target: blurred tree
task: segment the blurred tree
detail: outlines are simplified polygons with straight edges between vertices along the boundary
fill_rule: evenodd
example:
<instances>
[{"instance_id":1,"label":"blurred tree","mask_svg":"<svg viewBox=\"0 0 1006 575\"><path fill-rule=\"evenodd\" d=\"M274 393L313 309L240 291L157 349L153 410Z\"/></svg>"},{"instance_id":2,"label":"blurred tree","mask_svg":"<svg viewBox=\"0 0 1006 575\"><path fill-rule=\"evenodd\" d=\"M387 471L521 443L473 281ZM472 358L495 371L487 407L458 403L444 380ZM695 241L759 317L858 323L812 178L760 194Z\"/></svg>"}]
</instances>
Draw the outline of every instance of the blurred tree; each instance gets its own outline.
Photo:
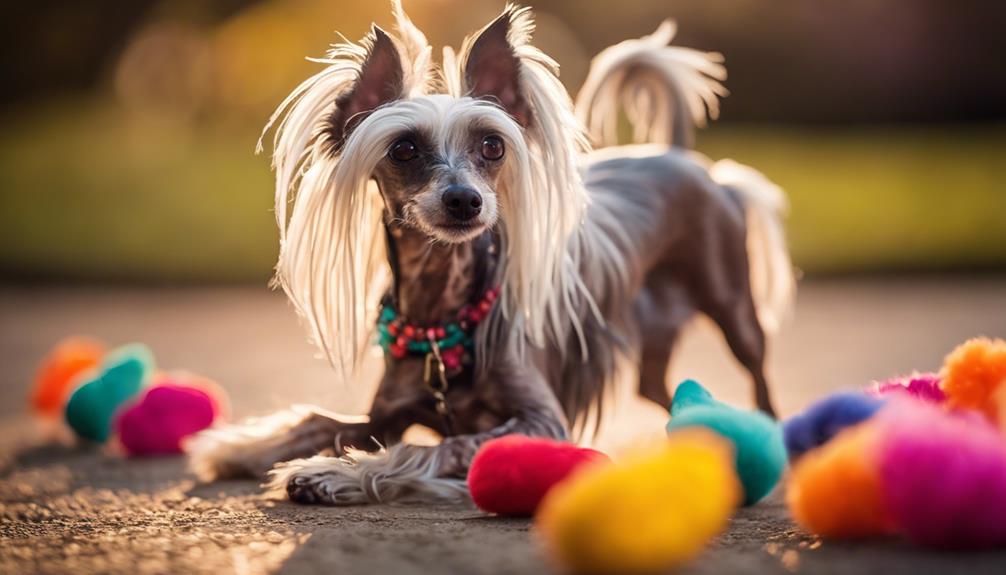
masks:
<instances>
[{"instance_id":1,"label":"blurred tree","mask_svg":"<svg viewBox=\"0 0 1006 575\"><path fill-rule=\"evenodd\" d=\"M1006 20L1006 4L993 0L771 0L631 0L615 3L608 0L537 0L529 3L543 14L540 44L558 44L556 57L567 69L565 80L574 87L582 78L584 58L613 42L650 32L663 17L679 19L682 43L725 52L731 73L729 85L734 95L725 108L724 120L817 123L893 121L978 121L1003 118L1006 95L1006 38L1001 29ZM216 26L256 4L268 4L268 10L254 12L271 20L257 25L260 30L299 25L309 34L283 36L293 49L323 32L334 42L336 29L356 39L370 20L390 24L386 2L275 0L94 0L87 2L40 0L7 6L9 31L3 37L5 53L20 56L3 60L5 89L0 96L0 106L98 87L137 28L168 18L203 27ZM406 0L406 7L435 44L457 44L462 35L483 24L502 7L502 0ZM299 52L318 56L325 44ZM263 47L285 54L290 51L274 44ZM225 45L241 45L232 35Z\"/></svg>"}]
</instances>

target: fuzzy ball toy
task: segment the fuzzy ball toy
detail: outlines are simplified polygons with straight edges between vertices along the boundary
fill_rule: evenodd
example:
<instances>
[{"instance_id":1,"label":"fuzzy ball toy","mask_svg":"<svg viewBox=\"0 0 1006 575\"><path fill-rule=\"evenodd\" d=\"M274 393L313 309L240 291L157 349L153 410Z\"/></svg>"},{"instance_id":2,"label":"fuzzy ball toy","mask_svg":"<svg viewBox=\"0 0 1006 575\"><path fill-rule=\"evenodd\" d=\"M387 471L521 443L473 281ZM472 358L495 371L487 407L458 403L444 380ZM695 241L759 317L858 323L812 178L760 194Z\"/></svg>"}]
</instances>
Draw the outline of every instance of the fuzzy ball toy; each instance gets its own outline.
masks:
<instances>
[{"instance_id":1,"label":"fuzzy ball toy","mask_svg":"<svg viewBox=\"0 0 1006 575\"><path fill-rule=\"evenodd\" d=\"M131 455L153 455L182 453L181 443L186 437L211 426L224 410L224 396L212 382L186 374L180 375L176 374L159 380L146 390L138 401L117 413L113 426L126 452Z\"/></svg>"},{"instance_id":2,"label":"fuzzy ball toy","mask_svg":"<svg viewBox=\"0 0 1006 575\"><path fill-rule=\"evenodd\" d=\"M660 572L682 564L697 556L710 540L724 529L741 496L741 489L734 471L732 445L718 435L701 428L675 431L668 440L649 451L638 453L617 464L591 465L559 484L545 496L535 522L550 556L564 568L580 573L647 573Z\"/></svg>"},{"instance_id":3,"label":"fuzzy ball toy","mask_svg":"<svg viewBox=\"0 0 1006 575\"><path fill-rule=\"evenodd\" d=\"M110 352L95 375L86 379L74 390L65 407L65 417L68 424L80 437L98 442L106 441L111 431L111 421L116 410L141 390L147 383L153 371L154 362L152 354L149 349L141 344L132 344Z\"/></svg>"},{"instance_id":4,"label":"fuzzy ball toy","mask_svg":"<svg viewBox=\"0 0 1006 575\"><path fill-rule=\"evenodd\" d=\"M532 516L546 493L555 485L585 465L600 462L610 462L607 456L595 450L578 447L570 443L541 438L534 438L521 435L509 435L485 443L476 454L470 466L467 480L472 498L476 505L487 512L508 516Z\"/></svg>"},{"instance_id":5,"label":"fuzzy ball toy","mask_svg":"<svg viewBox=\"0 0 1006 575\"><path fill-rule=\"evenodd\" d=\"M845 428L859 423L872 417L883 405L883 401L875 397L857 392L839 392L831 395L813 404L802 413L787 420L783 426L786 447L791 458L797 458L806 452L827 442Z\"/></svg>"},{"instance_id":6,"label":"fuzzy ball toy","mask_svg":"<svg viewBox=\"0 0 1006 575\"><path fill-rule=\"evenodd\" d=\"M875 452L877 430L874 422L870 421L841 430L830 442L808 452L795 463L791 473L786 495L786 501L792 516L806 530L828 538L854 538L889 534L894 531L894 523L887 509Z\"/></svg>"},{"instance_id":7,"label":"fuzzy ball toy","mask_svg":"<svg viewBox=\"0 0 1006 575\"><path fill-rule=\"evenodd\" d=\"M911 375L891 378L886 380L874 383L866 392L877 397L883 397L893 395L905 395L923 401L940 405L947 398L940 386L940 378L938 374L932 373L916 373Z\"/></svg>"},{"instance_id":8,"label":"fuzzy ball toy","mask_svg":"<svg viewBox=\"0 0 1006 575\"><path fill-rule=\"evenodd\" d=\"M67 398L77 383L77 379L100 363L106 351L105 345L97 340L81 337L71 337L59 342L42 362L37 372L31 399L32 406L37 414L50 418L58 417L63 411Z\"/></svg>"},{"instance_id":9,"label":"fuzzy ball toy","mask_svg":"<svg viewBox=\"0 0 1006 575\"><path fill-rule=\"evenodd\" d=\"M959 346L946 357L943 368L941 386L947 397L947 403L950 408L977 410L983 413L992 421L1006 426L1006 422L999 421L1001 395L1006 387L1006 341L999 339L977 338L967 341Z\"/></svg>"},{"instance_id":10,"label":"fuzzy ball toy","mask_svg":"<svg viewBox=\"0 0 1006 575\"><path fill-rule=\"evenodd\" d=\"M880 433L877 452L879 475L887 506L903 534L916 543L932 546L954 548L980 548L1006 545L1006 442L998 430L982 417L965 413L951 413L917 402L894 404L879 414Z\"/></svg>"},{"instance_id":11,"label":"fuzzy ball toy","mask_svg":"<svg viewBox=\"0 0 1006 575\"><path fill-rule=\"evenodd\" d=\"M717 401L698 383L692 380L686 380L677 387L673 398L670 421L667 425L668 432L688 427L705 427L725 437L734 444L736 469L744 489L744 505L754 504L768 494L781 478L787 462L787 455L782 431L778 423L771 418L759 412L740 410Z\"/></svg>"}]
</instances>

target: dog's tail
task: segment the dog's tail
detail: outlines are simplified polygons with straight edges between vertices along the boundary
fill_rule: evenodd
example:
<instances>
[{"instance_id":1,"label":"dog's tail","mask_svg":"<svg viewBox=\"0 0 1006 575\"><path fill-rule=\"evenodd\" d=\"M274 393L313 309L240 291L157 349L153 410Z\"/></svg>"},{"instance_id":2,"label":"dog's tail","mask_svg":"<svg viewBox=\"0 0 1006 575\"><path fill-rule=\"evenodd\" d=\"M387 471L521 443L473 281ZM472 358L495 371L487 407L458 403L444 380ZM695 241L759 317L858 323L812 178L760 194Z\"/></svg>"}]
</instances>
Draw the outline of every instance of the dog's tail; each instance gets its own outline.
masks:
<instances>
[{"instance_id":1,"label":"dog's tail","mask_svg":"<svg viewBox=\"0 0 1006 575\"><path fill-rule=\"evenodd\" d=\"M786 243L782 220L788 210L788 202L782 189L757 170L729 159L725 159L712 164L709 173L713 180L736 193L744 204L747 216L747 243L752 291L758 311L759 321L766 332L774 333L791 310L795 292L795 278Z\"/></svg>"},{"instance_id":2,"label":"dog's tail","mask_svg":"<svg viewBox=\"0 0 1006 575\"><path fill-rule=\"evenodd\" d=\"M721 54L668 45L676 34L676 24L671 20L665 20L654 33L644 37L625 41L605 49L592 60L588 76L576 98L576 112L598 147L617 145L620 113L624 112L631 125L633 142L671 145L690 149L693 145L695 126L704 127L708 118L716 119L719 112L719 98L728 94L721 82L727 77Z\"/></svg>"}]
</instances>

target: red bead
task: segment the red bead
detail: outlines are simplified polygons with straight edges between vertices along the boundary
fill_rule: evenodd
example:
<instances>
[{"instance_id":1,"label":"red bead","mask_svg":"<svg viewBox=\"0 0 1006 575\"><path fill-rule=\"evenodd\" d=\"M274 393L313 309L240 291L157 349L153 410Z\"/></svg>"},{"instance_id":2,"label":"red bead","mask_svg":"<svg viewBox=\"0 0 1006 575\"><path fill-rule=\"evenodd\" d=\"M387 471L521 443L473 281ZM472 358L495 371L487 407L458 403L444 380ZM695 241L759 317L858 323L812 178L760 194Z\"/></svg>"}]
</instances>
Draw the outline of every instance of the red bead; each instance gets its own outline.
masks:
<instances>
[{"instance_id":1,"label":"red bead","mask_svg":"<svg viewBox=\"0 0 1006 575\"><path fill-rule=\"evenodd\" d=\"M451 370L455 369L460 367L460 360L456 355L451 354L449 355L443 355L443 359L444 367Z\"/></svg>"},{"instance_id":2,"label":"red bead","mask_svg":"<svg viewBox=\"0 0 1006 575\"><path fill-rule=\"evenodd\" d=\"M403 348L407 346L409 342L408 338L404 336L399 336L396 340L396 345Z\"/></svg>"},{"instance_id":3,"label":"red bead","mask_svg":"<svg viewBox=\"0 0 1006 575\"><path fill-rule=\"evenodd\" d=\"M388 323L388 333L392 336L397 336L399 333L399 327L398 325L394 323L390 323L389 325Z\"/></svg>"},{"instance_id":4,"label":"red bead","mask_svg":"<svg viewBox=\"0 0 1006 575\"><path fill-rule=\"evenodd\" d=\"M409 325L405 325L403 329L404 336L410 339L414 338L415 334L415 330L413 326Z\"/></svg>"},{"instance_id":5,"label":"red bead","mask_svg":"<svg viewBox=\"0 0 1006 575\"><path fill-rule=\"evenodd\" d=\"M432 328L427 328L426 331L426 337L428 340L432 340L436 339L437 335L436 334L436 329Z\"/></svg>"},{"instance_id":6,"label":"red bead","mask_svg":"<svg viewBox=\"0 0 1006 575\"><path fill-rule=\"evenodd\" d=\"M442 339L446 337L446 333L445 329L441 327L436 329L436 338L438 339Z\"/></svg>"},{"instance_id":7,"label":"red bead","mask_svg":"<svg viewBox=\"0 0 1006 575\"><path fill-rule=\"evenodd\" d=\"M490 311L491 307L491 302L487 300L483 300L479 305L479 310L484 313L488 313Z\"/></svg>"},{"instance_id":8,"label":"red bead","mask_svg":"<svg viewBox=\"0 0 1006 575\"><path fill-rule=\"evenodd\" d=\"M394 358L399 359L403 358L406 353L406 349L396 344L389 345L389 351Z\"/></svg>"},{"instance_id":9,"label":"red bead","mask_svg":"<svg viewBox=\"0 0 1006 575\"><path fill-rule=\"evenodd\" d=\"M487 301L492 302L496 300L498 296L498 294L495 288L491 289L486 293L485 298Z\"/></svg>"}]
</instances>

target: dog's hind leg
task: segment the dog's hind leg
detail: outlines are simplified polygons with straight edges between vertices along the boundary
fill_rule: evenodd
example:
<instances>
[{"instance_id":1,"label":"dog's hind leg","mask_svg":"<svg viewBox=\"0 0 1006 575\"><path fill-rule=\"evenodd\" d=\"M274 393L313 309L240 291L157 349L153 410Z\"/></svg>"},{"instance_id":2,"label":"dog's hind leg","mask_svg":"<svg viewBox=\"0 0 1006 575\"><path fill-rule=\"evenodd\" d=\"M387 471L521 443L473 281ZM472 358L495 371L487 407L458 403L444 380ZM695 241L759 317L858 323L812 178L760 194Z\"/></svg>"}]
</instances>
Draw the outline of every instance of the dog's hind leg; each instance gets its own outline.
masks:
<instances>
[{"instance_id":1,"label":"dog's hind leg","mask_svg":"<svg viewBox=\"0 0 1006 575\"><path fill-rule=\"evenodd\" d=\"M682 327L694 315L694 307L685 288L664 270L654 270L646 280L646 285L635 302L640 341L639 380L638 392L643 397L668 410L671 405L671 398L666 381L671 357Z\"/></svg>"},{"instance_id":2,"label":"dog's hind leg","mask_svg":"<svg viewBox=\"0 0 1006 575\"><path fill-rule=\"evenodd\" d=\"M744 225L737 226L729 220L723 220L719 229L707 239L708 245L714 248L705 252L703 270L699 277L701 288L695 295L699 302L699 308L719 326L733 354L752 377L755 403L760 410L774 417L775 412L764 370L766 350L766 337L759 320L751 288L748 257L745 244L746 234Z\"/></svg>"},{"instance_id":3,"label":"dog's hind leg","mask_svg":"<svg viewBox=\"0 0 1006 575\"><path fill-rule=\"evenodd\" d=\"M261 477L278 462L315 455L325 449L333 449L345 445L376 450L379 446L371 439L371 427L366 417L339 416L308 407L298 407L267 417L203 431L186 444L191 469L203 480L242 477Z\"/></svg>"},{"instance_id":4,"label":"dog's hind leg","mask_svg":"<svg viewBox=\"0 0 1006 575\"><path fill-rule=\"evenodd\" d=\"M706 312L720 327L733 354L749 373L752 377L755 403L760 410L771 416L776 416L764 369L766 350L766 339L759 322L753 301L750 294L745 294L737 304L713 307Z\"/></svg>"},{"instance_id":5,"label":"dog's hind leg","mask_svg":"<svg viewBox=\"0 0 1006 575\"><path fill-rule=\"evenodd\" d=\"M776 414L765 373L766 336L759 318L757 306L751 290L750 266L747 250L747 227L744 221L742 205L738 202L734 206L740 213L734 212L729 204L723 204L724 210L707 220L707 226L694 239L697 246L693 263L695 288L691 293L698 305L699 310L719 326L733 355L751 376L756 406L774 418Z\"/></svg>"}]
</instances>

